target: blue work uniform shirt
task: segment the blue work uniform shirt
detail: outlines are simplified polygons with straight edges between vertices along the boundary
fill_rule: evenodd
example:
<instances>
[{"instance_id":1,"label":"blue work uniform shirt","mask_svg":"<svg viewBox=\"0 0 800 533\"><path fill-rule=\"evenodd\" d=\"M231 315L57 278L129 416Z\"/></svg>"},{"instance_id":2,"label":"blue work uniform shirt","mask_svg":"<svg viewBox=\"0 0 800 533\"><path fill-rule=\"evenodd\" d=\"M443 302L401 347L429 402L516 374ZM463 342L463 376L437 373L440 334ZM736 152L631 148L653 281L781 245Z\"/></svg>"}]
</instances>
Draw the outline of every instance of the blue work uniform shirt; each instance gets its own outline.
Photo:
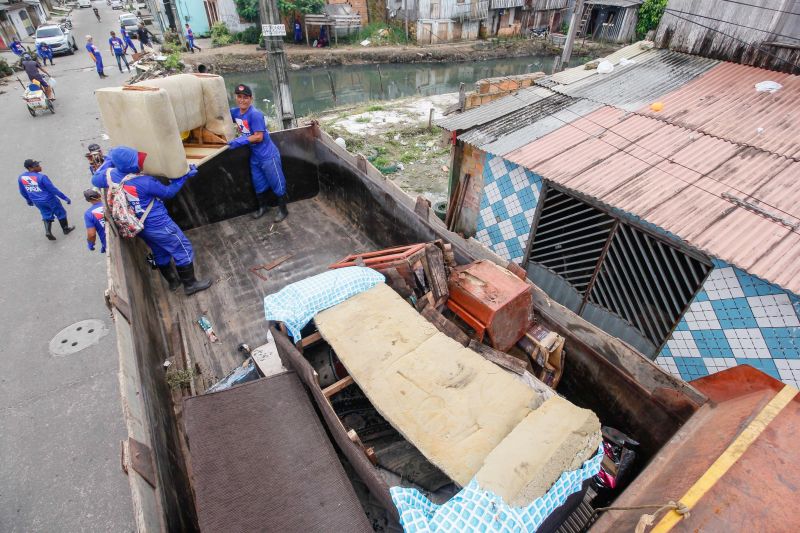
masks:
<instances>
[{"instance_id":1,"label":"blue work uniform shirt","mask_svg":"<svg viewBox=\"0 0 800 533\"><path fill-rule=\"evenodd\" d=\"M45 174L37 172L27 172L20 175L18 179L19 190L21 195L27 202L39 205L51 203L57 197L67 201L67 196L54 186L50 179Z\"/></svg>"},{"instance_id":2,"label":"blue work uniform shirt","mask_svg":"<svg viewBox=\"0 0 800 533\"><path fill-rule=\"evenodd\" d=\"M101 200L94 203L85 211L84 216L85 228L95 228L97 235L101 241L102 248L106 248L105 218L104 217L104 207Z\"/></svg>"},{"instance_id":3,"label":"blue work uniform shirt","mask_svg":"<svg viewBox=\"0 0 800 533\"><path fill-rule=\"evenodd\" d=\"M250 143L251 156L258 160L264 160L273 158L279 156L278 150L274 143L272 142L267 129L264 114L252 105L242 114L238 107L234 107L230 109L232 118L236 125L240 136L249 136L259 131L264 133L263 140L258 143Z\"/></svg>"},{"instance_id":4,"label":"blue work uniform shirt","mask_svg":"<svg viewBox=\"0 0 800 533\"><path fill-rule=\"evenodd\" d=\"M112 48L115 55L124 55L124 51L125 45L122 39L115 37L108 40L109 44Z\"/></svg>"}]
</instances>

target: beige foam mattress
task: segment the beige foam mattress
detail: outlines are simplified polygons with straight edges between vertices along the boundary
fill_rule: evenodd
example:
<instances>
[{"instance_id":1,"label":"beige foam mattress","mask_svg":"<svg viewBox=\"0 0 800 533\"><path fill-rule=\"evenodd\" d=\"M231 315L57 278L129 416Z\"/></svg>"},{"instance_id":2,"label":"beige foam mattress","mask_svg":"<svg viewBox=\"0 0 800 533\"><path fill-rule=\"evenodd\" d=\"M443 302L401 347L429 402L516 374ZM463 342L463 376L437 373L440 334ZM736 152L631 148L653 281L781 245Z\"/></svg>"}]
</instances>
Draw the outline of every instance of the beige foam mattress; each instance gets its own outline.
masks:
<instances>
[{"instance_id":1,"label":"beige foam mattress","mask_svg":"<svg viewBox=\"0 0 800 533\"><path fill-rule=\"evenodd\" d=\"M536 392L504 370L441 333L386 284L379 285L317 315L315 321L322 336L332 347L355 381L382 415L408 440L458 484L465 485L480 471L483 477L482 485L515 502L521 502L544 493L561 474L561 466L584 462L598 449L600 425L595 415L560 398L552 398L543 402ZM553 426L552 430L540 431L546 426ZM506 451L491 456L494 450Z\"/></svg>"}]
</instances>

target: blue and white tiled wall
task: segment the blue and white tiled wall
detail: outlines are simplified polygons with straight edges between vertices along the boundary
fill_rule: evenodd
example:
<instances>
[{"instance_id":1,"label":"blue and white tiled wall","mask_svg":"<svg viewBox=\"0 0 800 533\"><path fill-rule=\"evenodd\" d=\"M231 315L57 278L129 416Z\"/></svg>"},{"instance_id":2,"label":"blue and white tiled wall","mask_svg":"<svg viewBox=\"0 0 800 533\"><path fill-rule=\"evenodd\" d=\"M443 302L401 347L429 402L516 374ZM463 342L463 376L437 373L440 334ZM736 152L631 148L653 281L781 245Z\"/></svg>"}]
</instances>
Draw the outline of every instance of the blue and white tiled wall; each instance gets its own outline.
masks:
<instances>
[{"instance_id":1,"label":"blue and white tiled wall","mask_svg":"<svg viewBox=\"0 0 800 533\"><path fill-rule=\"evenodd\" d=\"M662 368L687 381L741 364L748 364L786 383L800 387L800 297L715 259L712 272L656 360ZM541 177L500 157L487 154L483 169L484 188L475 238L504 258L518 263L522 260L542 185Z\"/></svg>"},{"instance_id":2,"label":"blue and white tiled wall","mask_svg":"<svg viewBox=\"0 0 800 533\"><path fill-rule=\"evenodd\" d=\"M741 364L748 364L788 384L800 387L800 298L741 270L716 260L712 272L656 360L661 367L687 381Z\"/></svg>"},{"instance_id":3,"label":"blue and white tiled wall","mask_svg":"<svg viewBox=\"0 0 800 533\"><path fill-rule=\"evenodd\" d=\"M542 186L541 177L523 168L500 157L487 154L483 169L484 190L481 201L475 238L509 261L521 262L523 257Z\"/></svg>"}]
</instances>

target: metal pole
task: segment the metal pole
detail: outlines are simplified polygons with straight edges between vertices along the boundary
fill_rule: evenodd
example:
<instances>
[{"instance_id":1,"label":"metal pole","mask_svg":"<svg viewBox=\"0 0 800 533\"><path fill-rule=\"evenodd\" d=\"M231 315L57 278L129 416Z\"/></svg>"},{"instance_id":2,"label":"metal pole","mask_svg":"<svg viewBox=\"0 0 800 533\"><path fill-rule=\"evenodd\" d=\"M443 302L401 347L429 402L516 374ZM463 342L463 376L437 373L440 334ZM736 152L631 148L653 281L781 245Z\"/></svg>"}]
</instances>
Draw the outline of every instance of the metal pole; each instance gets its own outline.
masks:
<instances>
[{"instance_id":1,"label":"metal pole","mask_svg":"<svg viewBox=\"0 0 800 533\"><path fill-rule=\"evenodd\" d=\"M571 56L579 22L583 12L584 0L576 0L571 17L569 30L562 54L561 59L561 63L558 69L559 71L568 64Z\"/></svg>"},{"instance_id":2,"label":"metal pole","mask_svg":"<svg viewBox=\"0 0 800 533\"><path fill-rule=\"evenodd\" d=\"M287 64L282 37L272 37L264 36L266 52L266 68L269 73L270 80L273 90L273 98L280 121L283 129L295 127L296 123L291 93L287 75ZM259 0L259 13L262 24L276 25L281 23L276 0Z\"/></svg>"}]
</instances>

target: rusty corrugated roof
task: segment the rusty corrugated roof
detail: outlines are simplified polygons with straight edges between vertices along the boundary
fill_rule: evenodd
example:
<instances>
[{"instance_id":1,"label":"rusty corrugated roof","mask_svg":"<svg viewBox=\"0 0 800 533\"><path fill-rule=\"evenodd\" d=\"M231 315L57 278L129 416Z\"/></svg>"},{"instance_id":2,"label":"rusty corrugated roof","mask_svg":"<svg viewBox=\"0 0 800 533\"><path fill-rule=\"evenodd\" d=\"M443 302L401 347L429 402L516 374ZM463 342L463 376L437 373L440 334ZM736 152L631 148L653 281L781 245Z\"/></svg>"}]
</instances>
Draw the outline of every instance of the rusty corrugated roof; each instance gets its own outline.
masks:
<instances>
[{"instance_id":1,"label":"rusty corrugated roof","mask_svg":"<svg viewBox=\"0 0 800 533\"><path fill-rule=\"evenodd\" d=\"M671 233L696 249L800 295L800 189L797 185L800 162L644 116L609 107L605 107L506 155L506 159L528 168L544 178L571 190L596 199L602 204L628 212Z\"/></svg>"},{"instance_id":2,"label":"rusty corrugated roof","mask_svg":"<svg viewBox=\"0 0 800 533\"><path fill-rule=\"evenodd\" d=\"M793 75L732 63L723 63L661 99L664 105L661 112L655 113L644 107L639 111L673 124L698 130L735 143L748 145L789 157L800 159L800 76ZM775 81L784 87L774 93L756 91L755 84L764 81Z\"/></svg>"}]
</instances>

